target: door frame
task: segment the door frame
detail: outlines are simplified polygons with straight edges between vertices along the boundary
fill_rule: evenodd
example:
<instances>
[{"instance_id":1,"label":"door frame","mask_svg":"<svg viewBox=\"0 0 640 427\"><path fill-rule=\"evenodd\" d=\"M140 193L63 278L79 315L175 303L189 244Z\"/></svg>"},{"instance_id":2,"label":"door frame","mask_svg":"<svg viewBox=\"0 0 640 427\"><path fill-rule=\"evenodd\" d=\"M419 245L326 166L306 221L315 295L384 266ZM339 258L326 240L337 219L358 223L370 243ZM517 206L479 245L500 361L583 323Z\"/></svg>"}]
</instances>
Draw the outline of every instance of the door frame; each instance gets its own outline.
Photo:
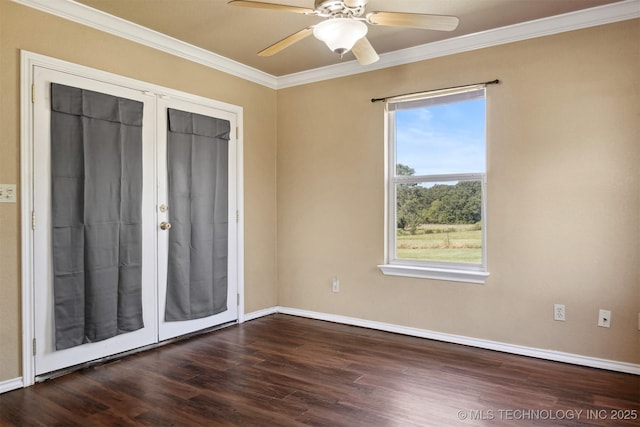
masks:
<instances>
[{"instance_id":1,"label":"door frame","mask_svg":"<svg viewBox=\"0 0 640 427\"><path fill-rule=\"evenodd\" d=\"M207 106L232 113L236 115L237 131L236 185L237 197L237 232L236 236L238 299L238 323L244 323L244 242L243 151L243 107L218 101L103 71L23 50L21 56L20 107L21 153L20 187L21 191L21 262L22 356L22 387L35 384L34 347L34 250L33 227L37 225L37 217L34 213L34 169L33 165L34 145L34 112L32 100L34 96L33 89L35 67L42 67L108 83L128 87L162 99L172 98Z\"/></svg>"}]
</instances>

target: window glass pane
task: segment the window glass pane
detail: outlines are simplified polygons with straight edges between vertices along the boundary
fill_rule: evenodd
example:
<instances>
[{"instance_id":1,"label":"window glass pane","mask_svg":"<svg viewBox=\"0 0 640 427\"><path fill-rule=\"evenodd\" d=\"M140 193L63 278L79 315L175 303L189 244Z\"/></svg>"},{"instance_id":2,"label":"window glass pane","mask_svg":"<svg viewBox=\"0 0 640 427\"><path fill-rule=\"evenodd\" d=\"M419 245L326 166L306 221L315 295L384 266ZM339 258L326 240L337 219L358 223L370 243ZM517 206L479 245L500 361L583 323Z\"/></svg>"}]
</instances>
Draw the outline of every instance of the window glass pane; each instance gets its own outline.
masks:
<instances>
[{"instance_id":1,"label":"window glass pane","mask_svg":"<svg viewBox=\"0 0 640 427\"><path fill-rule=\"evenodd\" d=\"M396 184L397 209L396 254L396 259L482 264L482 185L480 180L475 181L465 181L433 182L417 184Z\"/></svg>"},{"instance_id":2,"label":"window glass pane","mask_svg":"<svg viewBox=\"0 0 640 427\"><path fill-rule=\"evenodd\" d=\"M485 97L457 102L448 102L444 96L443 103L408 109L395 110L395 129L396 163L406 167L395 172L399 175L429 175L459 173L485 173Z\"/></svg>"}]
</instances>

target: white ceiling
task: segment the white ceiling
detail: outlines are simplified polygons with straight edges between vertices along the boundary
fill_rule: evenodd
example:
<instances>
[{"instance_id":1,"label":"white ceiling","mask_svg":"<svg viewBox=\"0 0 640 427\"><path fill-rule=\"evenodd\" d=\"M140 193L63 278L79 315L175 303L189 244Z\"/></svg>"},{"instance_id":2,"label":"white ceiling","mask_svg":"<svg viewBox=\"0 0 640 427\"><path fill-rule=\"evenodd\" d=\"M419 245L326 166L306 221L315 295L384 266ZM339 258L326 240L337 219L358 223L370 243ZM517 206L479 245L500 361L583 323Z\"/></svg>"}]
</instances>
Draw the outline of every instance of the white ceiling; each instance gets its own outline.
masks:
<instances>
[{"instance_id":1,"label":"white ceiling","mask_svg":"<svg viewBox=\"0 0 640 427\"><path fill-rule=\"evenodd\" d=\"M313 37L309 37L271 57L258 57L257 52L296 31L319 22L320 18L279 11L247 8L228 5L226 0L76 0L76 2L145 27L245 65L275 77L289 75L354 60L350 52L342 60L322 43ZM423 46L450 39L459 40L500 28L619 2L622 0L369 0L367 11L386 11L454 15L461 19L458 28L452 32L443 32L393 27L369 26L368 38L380 55L416 46ZM313 8L313 0L267 0L276 3Z\"/></svg>"}]
</instances>

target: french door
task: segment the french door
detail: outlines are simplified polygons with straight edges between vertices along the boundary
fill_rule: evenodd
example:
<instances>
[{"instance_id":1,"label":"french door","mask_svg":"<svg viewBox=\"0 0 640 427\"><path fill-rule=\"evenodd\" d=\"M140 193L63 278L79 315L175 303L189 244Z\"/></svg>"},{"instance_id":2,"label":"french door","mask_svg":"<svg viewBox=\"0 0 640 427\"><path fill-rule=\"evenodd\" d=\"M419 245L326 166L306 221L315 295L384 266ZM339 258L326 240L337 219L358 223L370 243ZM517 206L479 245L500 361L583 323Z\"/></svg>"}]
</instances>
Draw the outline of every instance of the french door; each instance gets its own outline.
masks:
<instances>
[{"instance_id":1,"label":"french door","mask_svg":"<svg viewBox=\"0 0 640 427\"><path fill-rule=\"evenodd\" d=\"M159 196L158 211L158 222L163 225L160 229L158 241L158 334L161 341L217 325L234 321L238 319L237 260L236 239L227 238L224 254L209 252L203 255L194 254L198 240L205 234L209 234L205 240L208 244L220 235L237 236L236 208L237 204L236 180L227 179L223 186L226 191L227 206L222 205L218 210L225 210L218 215L212 210L206 213L206 231L196 229L196 224L192 223L184 233L191 235L191 256L185 262L178 259L184 254L171 250L177 246L183 246L174 238L172 243L171 233L178 233L179 224L173 220L182 222L175 211L180 211L184 217L196 218L195 205L201 204L212 205L214 200L204 200L197 190L211 194L220 192L212 188L215 175L227 165L235 165L237 160L233 142L236 138L235 114L181 100L159 99L157 121L159 129L169 129L158 134L157 143L158 192ZM171 284L182 273L196 283L202 275L207 277L211 274L225 276L228 284L225 297L226 305L209 316L177 321L168 320L167 301L171 301ZM227 162L218 162L214 169L216 153L204 152L198 149L195 143L185 150L172 148L171 135L179 132L172 129L170 118L182 118L182 123L197 123L198 118L205 120L216 118L216 123L229 123L221 133L229 132L229 151L224 153ZM182 294L182 304L187 304L187 299L197 299L202 290L191 288L188 295ZM172 167L172 160L176 161L178 157L188 158L185 164ZM216 264L226 263L227 267L214 272L207 270ZM209 295L207 286L202 299L215 299L215 295ZM201 131L193 130L197 134L190 139L206 138ZM186 182L190 174L189 190L170 187L182 187ZM185 272L182 264L190 264L190 273ZM173 145L184 144L179 136ZM199 270L194 264L201 260ZM181 190L185 193L183 198L178 194ZM171 267L178 271L171 275ZM226 172L227 177L232 176L230 172ZM191 206L186 213L189 202ZM161 230L169 226L169 230Z\"/></svg>"},{"instance_id":2,"label":"french door","mask_svg":"<svg viewBox=\"0 0 640 427\"><path fill-rule=\"evenodd\" d=\"M236 175L236 114L175 97L161 97L152 92L97 80L43 67L34 67L33 74L35 97L33 109L33 206L36 222L33 233L34 373L39 375L102 358L238 319L237 200ZM100 140L74 154L65 139L70 131L56 123L58 111L52 107L52 87L70 91L71 95L56 104L75 104L78 99L97 98L98 104L88 110L110 110L99 103L102 96L124 110L130 110L129 103L142 112L134 115L135 149L119 152L109 151ZM81 264L104 253L115 254L113 277L128 278L130 271L123 271L123 266L131 265L137 287L105 293L99 287L108 265L99 259L91 268ZM119 323L122 317L138 319L135 327L115 325L113 335L100 336L100 321L86 320L96 312L118 310L126 298L132 298L138 311L117 315ZM130 225L130 218L121 219L116 234L93 230L105 228L107 211L121 212L134 210L140 224ZM91 331L63 345L65 330L75 328L68 316L91 323ZM116 168L116 176L130 169L134 181L139 182L139 192L131 191L128 182L110 185L108 167ZM216 221L209 218L213 208L206 191L215 177L220 177L216 196ZM108 200L113 191L135 200L131 207L111 206ZM209 123L227 130L223 135L203 136L200 123ZM62 300L77 293L88 308L74 302L61 304L60 289L65 286L69 289ZM207 281L207 275L216 276L215 296L205 287L193 287L193 283ZM78 291L77 281L96 281L98 290ZM182 119L172 143L170 114ZM88 131L83 121L77 134L103 134L101 126ZM193 181L194 188L179 196L180 183ZM68 218L85 217L79 226L61 215L60 211L71 211ZM68 171L70 163L80 162L85 161L79 172ZM102 219L99 225L89 224L88 217ZM180 157L170 155L172 149L187 153ZM215 243L216 251L205 252L206 246ZM113 119L106 117L104 126L111 126ZM220 157L215 165L207 161L216 156ZM113 249L114 240L120 244L120 249ZM112 300L104 309L99 305ZM209 149L211 143L221 148ZM84 214L73 212L84 208ZM207 304L207 298L216 300Z\"/></svg>"}]
</instances>

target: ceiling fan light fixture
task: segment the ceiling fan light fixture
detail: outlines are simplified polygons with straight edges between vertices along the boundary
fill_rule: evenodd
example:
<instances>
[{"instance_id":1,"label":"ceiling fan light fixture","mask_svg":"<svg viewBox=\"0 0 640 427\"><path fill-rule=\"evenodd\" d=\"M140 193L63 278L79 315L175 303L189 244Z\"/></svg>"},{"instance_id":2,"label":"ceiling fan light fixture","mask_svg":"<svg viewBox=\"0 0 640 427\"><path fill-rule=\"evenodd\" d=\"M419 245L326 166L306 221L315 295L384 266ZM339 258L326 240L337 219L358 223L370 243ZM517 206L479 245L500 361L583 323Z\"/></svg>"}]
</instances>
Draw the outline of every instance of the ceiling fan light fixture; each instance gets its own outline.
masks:
<instances>
[{"instance_id":1,"label":"ceiling fan light fixture","mask_svg":"<svg viewBox=\"0 0 640 427\"><path fill-rule=\"evenodd\" d=\"M361 21L349 18L335 18L321 22L314 27L313 33L316 38L322 41L334 52L342 55L351 50L356 42L367 34L368 27Z\"/></svg>"}]
</instances>

